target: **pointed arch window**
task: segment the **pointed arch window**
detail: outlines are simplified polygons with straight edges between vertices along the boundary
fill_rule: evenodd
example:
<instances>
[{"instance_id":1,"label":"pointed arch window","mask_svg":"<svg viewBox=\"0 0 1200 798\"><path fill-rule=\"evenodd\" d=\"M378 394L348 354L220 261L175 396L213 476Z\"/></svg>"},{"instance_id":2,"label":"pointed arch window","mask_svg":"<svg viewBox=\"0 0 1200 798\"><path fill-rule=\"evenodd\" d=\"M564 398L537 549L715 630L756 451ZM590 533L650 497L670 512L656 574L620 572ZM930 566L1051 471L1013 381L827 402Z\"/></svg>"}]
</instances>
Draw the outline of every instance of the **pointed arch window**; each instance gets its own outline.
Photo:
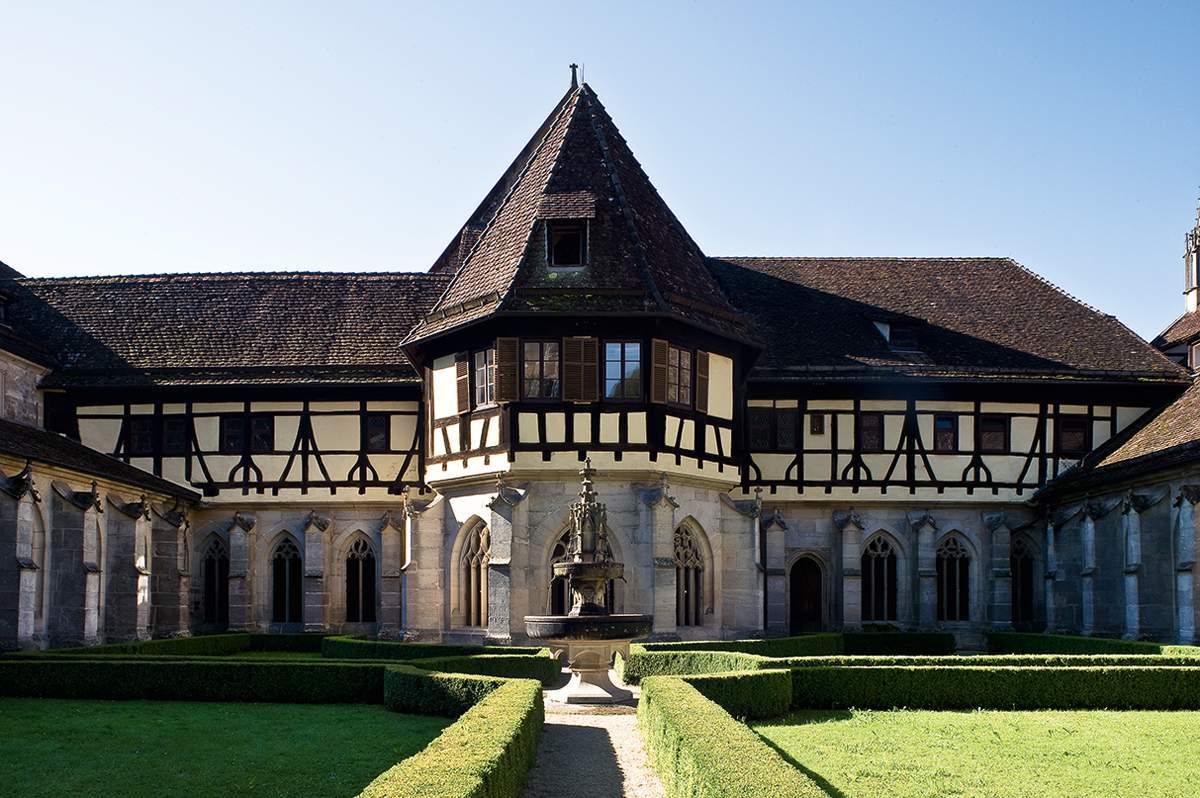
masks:
<instances>
[{"instance_id":1,"label":"pointed arch window","mask_svg":"<svg viewBox=\"0 0 1200 798\"><path fill-rule=\"evenodd\" d=\"M691 530L681 526L674 531L674 556L676 571L676 626L702 626L704 617L703 606L704 562L702 551L696 536Z\"/></svg>"},{"instance_id":2,"label":"pointed arch window","mask_svg":"<svg viewBox=\"0 0 1200 798\"><path fill-rule=\"evenodd\" d=\"M488 619L488 567L490 560L490 533L486 525L478 524L467 532L467 537L463 544L458 561L460 598L460 612L463 626L474 627L486 627Z\"/></svg>"},{"instance_id":3,"label":"pointed arch window","mask_svg":"<svg viewBox=\"0 0 1200 798\"><path fill-rule=\"evenodd\" d=\"M1011 610L1013 624L1017 627L1030 627L1034 621L1035 556L1030 543L1023 537L1018 536L1013 538L1010 551L1010 570L1012 578Z\"/></svg>"},{"instance_id":4,"label":"pointed arch window","mask_svg":"<svg viewBox=\"0 0 1200 798\"><path fill-rule=\"evenodd\" d=\"M346 559L346 622L351 623L372 623L376 621L376 558L373 548L365 538L359 538L351 546Z\"/></svg>"},{"instance_id":5,"label":"pointed arch window","mask_svg":"<svg viewBox=\"0 0 1200 798\"><path fill-rule=\"evenodd\" d=\"M215 537L205 548L201 563L203 584L203 621L206 625L224 627L229 625L229 553L224 541Z\"/></svg>"},{"instance_id":6,"label":"pointed arch window","mask_svg":"<svg viewBox=\"0 0 1200 798\"><path fill-rule=\"evenodd\" d=\"M285 539L276 546L272 556L272 623L297 624L303 622L302 579L302 559L298 548L293 540Z\"/></svg>"},{"instance_id":7,"label":"pointed arch window","mask_svg":"<svg viewBox=\"0 0 1200 798\"><path fill-rule=\"evenodd\" d=\"M968 550L961 540L956 537L949 537L936 550L937 592L937 620L942 621L969 621L969 573L970 559Z\"/></svg>"},{"instance_id":8,"label":"pointed arch window","mask_svg":"<svg viewBox=\"0 0 1200 798\"><path fill-rule=\"evenodd\" d=\"M897 558L894 548L889 540L881 536L873 539L868 545L861 558L862 584L862 620L869 622L888 622L897 620Z\"/></svg>"}]
</instances>

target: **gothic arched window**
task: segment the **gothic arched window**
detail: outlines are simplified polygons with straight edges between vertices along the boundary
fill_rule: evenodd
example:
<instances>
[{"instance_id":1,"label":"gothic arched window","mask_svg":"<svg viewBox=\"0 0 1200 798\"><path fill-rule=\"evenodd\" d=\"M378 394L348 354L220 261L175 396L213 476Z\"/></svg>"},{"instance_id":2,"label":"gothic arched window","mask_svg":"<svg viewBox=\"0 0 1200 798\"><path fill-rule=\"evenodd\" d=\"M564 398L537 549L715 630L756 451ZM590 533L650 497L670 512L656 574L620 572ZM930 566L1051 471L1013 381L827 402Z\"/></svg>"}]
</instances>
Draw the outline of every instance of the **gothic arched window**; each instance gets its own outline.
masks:
<instances>
[{"instance_id":1,"label":"gothic arched window","mask_svg":"<svg viewBox=\"0 0 1200 798\"><path fill-rule=\"evenodd\" d=\"M458 561L459 577L461 625L471 627L487 627L488 617L488 565L490 561L490 533L486 525L477 524L466 533L467 537L463 542Z\"/></svg>"},{"instance_id":2,"label":"gothic arched window","mask_svg":"<svg viewBox=\"0 0 1200 798\"><path fill-rule=\"evenodd\" d=\"M295 542L290 539L285 539L276 546L272 558L272 591L273 597L272 622L294 624L303 622L302 558Z\"/></svg>"},{"instance_id":3,"label":"gothic arched window","mask_svg":"<svg viewBox=\"0 0 1200 798\"><path fill-rule=\"evenodd\" d=\"M1010 569L1012 581L1011 606L1013 626L1027 627L1034 622L1034 613L1035 557L1029 542L1023 537L1017 536L1012 539L1010 551Z\"/></svg>"},{"instance_id":4,"label":"gothic arched window","mask_svg":"<svg viewBox=\"0 0 1200 798\"><path fill-rule=\"evenodd\" d=\"M688 529L682 526L676 529L674 535L674 556L676 572L676 626L702 626L704 617L703 604L704 564L703 556L697 537Z\"/></svg>"},{"instance_id":5,"label":"gothic arched window","mask_svg":"<svg viewBox=\"0 0 1200 798\"><path fill-rule=\"evenodd\" d=\"M203 621L206 625L226 627L229 621L229 568L230 564L228 550L223 540L215 537L205 548L201 563L203 584Z\"/></svg>"},{"instance_id":6,"label":"gothic arched window","mask_svg":"<svg viewBox=\"0 0 1200 798\"><path fill-rule=\"evenodd\" d=\"M350 623L372 623L376 621L376 558L372 547L366 539L360 537L351 546L346 559L346 621Z\"/></svg>"},{"instance_id":7,"label":"gothic arched window","mask_svg":"<svg viewBox=\"0 0 1200 798\"><path fill-rule=\"evenodd\" d=\"M936 554L937 588L937 620L942 621L969 621L969 575L970 557L966 547L957 537L948 537L938 548Z\"/></svg>"},{"instance_id":8,"label":"gothic arched window","mask_svg":"<svg viewBox=\"0 0 1200 798\"><path fill-rule=\"evenodd\" d=\"M897 557L891 542L884 537L880 536L873 539L868 545L861 558L862 586L862 621L879 622L895 621L897 617Z\"/></svg>"}]
</instances>

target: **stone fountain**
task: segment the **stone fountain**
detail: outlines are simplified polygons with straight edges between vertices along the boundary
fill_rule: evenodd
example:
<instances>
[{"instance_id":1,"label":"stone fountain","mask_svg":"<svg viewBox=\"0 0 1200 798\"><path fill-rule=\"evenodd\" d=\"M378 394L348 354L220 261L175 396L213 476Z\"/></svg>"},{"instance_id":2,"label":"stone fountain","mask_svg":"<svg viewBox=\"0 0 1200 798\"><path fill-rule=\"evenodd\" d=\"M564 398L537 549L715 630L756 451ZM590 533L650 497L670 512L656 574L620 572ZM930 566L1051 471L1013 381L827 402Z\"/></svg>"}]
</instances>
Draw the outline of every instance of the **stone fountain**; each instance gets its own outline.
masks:
<instances>
[{"instance_id":1,"label":"stone fountain","mask_svg":"<svg viewBox=\"0 0 1200 798\"><path fill-rule=\"evenodd\" d=\"M648 635L652 629L653 617L649 615L609 613L604 603L608 580L623 579L623 564L613 561L604 503L598 502L593 484L595 472L589 459L580 473L581 487L579 497L570 507L571 530L567 555L564 560L553 564L553 576L566 578L572 605L566 615L525 617L526 634L531 639L545 642L553 649L563 652L572 675L568 685L550 694L551 699L565 703L616 703L631 699L630 692L614 685L609 678L609 669L615 653L627 655L630 641Z\"/></svg>"}]
</instances>

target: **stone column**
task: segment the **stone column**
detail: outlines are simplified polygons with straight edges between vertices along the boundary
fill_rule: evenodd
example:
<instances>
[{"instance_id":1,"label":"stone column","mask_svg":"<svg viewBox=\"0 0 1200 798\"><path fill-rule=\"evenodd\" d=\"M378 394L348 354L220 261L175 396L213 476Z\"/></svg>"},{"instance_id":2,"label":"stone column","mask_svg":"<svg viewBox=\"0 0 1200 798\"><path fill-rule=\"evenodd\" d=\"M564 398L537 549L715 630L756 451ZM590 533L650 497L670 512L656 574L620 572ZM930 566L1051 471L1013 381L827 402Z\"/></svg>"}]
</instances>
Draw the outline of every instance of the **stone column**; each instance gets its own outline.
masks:
<instances>
[{"instance_id":1,"label":"stone column","mask_svg":"<svg viewBox=\"0 0 1200 798\"><path fill-rule=\"evenodd\" d=\"M1012 626L1011 531L1010 523L1005 513L998 512L984 514L984 524L990 532L991 585L990 620L990 628L997 630L1010 630Z\"/></svg>"},{"instance_id":2,"label":"stone column","mask_svg":"<svg viewBox=\"0 0 1200 798\"><path fill-rule=\"evenodd\" d=\"M106 598L105 608L106 640L113 641L144 640L151 636L151 596L152 560L149 530L150 506L144 495L138 502L126 503L110 494L107 501L111 511L107 515Z\"/></svg>"},{"instance_id":3,"label":"stone column","mask_svg":"<svg viewBox=\"0 0 1200 798\"><path fill-rule=\"evenodd\" d=\"M0 495L0 651L13 650L18 647L21 603L21 584L23 572L18 537L18 501L7 495Z\"/></svg>"},{"instance_id":4,"label":"stone column","mask_svg":"<svg viewBox=\"0 0 1200 798\"><path fill-rule=\"evenodd\" d=\"M787 526L779 511L775 510L767 517L762 520L760 525L765 557L759 565L763 572L763 589L765 593L765 609L764 628L767 633L785 635L789 630L789 609L787 601L788 589L788 575L786 569L786 536ZM760 557L760 552L756 552L756 560Z\"/></svg>"},{"instance_id":5,"label":"stone column","mask_svg":"<svg viewBox=\"0 0 1200 798\"><path fill-rule=\"evenodd\" d=\"M1185 486L1181 489L1176 501L1178 508L1176 546L1176 585L1177 639L1180 644L1193 645L1196 640L1197 615L1195 573L1197 546L1197 535L1194 506L1200 498L1200 486Z\"/></svg>"},{"instance_id":6,"label":"stone column","mask_svg":"<svg viewBox=\"0 0 1200 798\"><path fill-rule=\"evenodd\" d=\"M185 535L186 517L178 503L172 508L152 507L150 536L152 557L151 575L152 634L156 637L170 637L188 633L189 598L186 577L186 565L187 559Z\"/></svg>"},{"instance_id":7,"label":"stone column","mask_svg":"<svg viewBox=\"0 0 1200 798\"><path fill-rule=\"evenodd\" d=\"M380 537L381 543L381 566L379 636L388 639L399 639L403 637L402 598L402 579L403 569L406 563L407 549L405 538L405 522L403 510L396 512L388 511L382 516Z\"/></svg>"},{"instance_id":8,"label":"stone column","mask_svg":"<svg viewBox=\"0 0 1200 798\"><path fill-rule=\"evenodd\" d=\"M47 636L51 647L76 646L95 642L98 608L99 565L95 562L96 552L95 541L86 541L85 529L87 521L95 522L94 515L98 492L77 492L65 483L54 482L52 488L50 534L51 559L49 615L47 619Z\"/></svg>"},{"instance_id":9,"label":"stone column","mask_svg":"<svg viewBox=\"0 0 1200 798\"><path fill-rule=\"evenodd\" d=\"M36 511L33 503L40 501L40 496L32 484L31 465L27 460L25 468L10 478L0 473L0 651L34 646L39 563L40 554L35 555L33 541L33 518Z\"/></svg>"},{"instance_id":10,"label":"stone column","mask_svg":"<svg viewBox=\"0 0 1200 798\"><path fill-rule=\"evenodd\" d=\"M41 600L40 590L42 582L38 575L44 578L45 555L44 548L46 543L42 534L41 546L34 545L35 526L40 520L36 503L42 500L30 484L27 493L19 500L17 508L17 544L16 559L19 575L18 648L37 648L40 639L37 627L37 610Z\"/></svg>"},{"instance_id":11,"label":"stone column","mask_svg":"<svg viewBox=\"0 0 1200 798\"><path fill-rule=\"evenodd\" d=\"M916 561L918 580L918 593L917 597L918 621L920 627L926 629L932 628L937 622L936 610L937 606L937 581L935 541L937 532L936 525L928 511L921 513L910 513L908 520L917 538L917 556Z\"/></svg>"},{"instance_id":12,"label":"stone column","mask_svg":"<svg viewBox=\"0 0 1200 798\"><path fill-rule=\"evenodd\" d=\"M1046 551L1044 593L1046 622L1046 629L1049 633L1058 629L1058 619L1056 613L1056 606L1055 583L1057 576L1057 531L1053 518L1046 518Z\"/></svg>"},{"instance_id":13,"label":"stone column","mask_svg":"<svg viewBox=\"0 0 1200 798\"><path fill-rule=\"evenodd\" d=\"M1082 611L1081 634L1091 636L1095 629L1095 582L1096 570L1095 521L1106 513L1098 504L1087 504L1084 509L1084 515L1081 526L1081 606Z\"/></svg>"},{"instance_id":14,"label":"stone column","mask_svg":"<svg viewBox=\"0 0 1200 798\"><path fill-rule=\"evenodd\" d=\"M437 638L441 633L445 608L445 570L443 566L445 533L443 528L446 500L441 494L428 501L405 499L406 540L409 551L403 570L402 586L404 593L402 601L403 623L406 639Z\"/></svg>"},{"instance_id":15,"label":"stone column","mask_svg":"<svg viewBox=\"0 0 1200 798\"><path fill-rule=\"evenodd\" d=\"M510 642L514 633L522 637L524 633L524 611L513 612L513 557L514 541L528 543L527 505L523 503L528 494L528 489L510 487L499 480L496 495L488 504L491 514L489 526L491 535L490 546L491 553L487 569L487 619L488 637L501 642Z\"/></svg>"},{"instance_id":16,"label":"stone column","mask_svg":"<svg viewBox=\"0 0 1200 798\"><path fill-rule=\"evenodd\" d=\"M303 579L303 627L305 632L322 632L327 630L327 615L329 603L328 587L325 579L329 567L331 531L331 520L312 511L306 518L302 531L304 572Z\"/></svg>"},{"instance_id":17,"label":"stone column","mask_svg":"<svg viewBox=\"0 0 1200 798\"><path fill-rule=\"evenodd\" d=\"M862 627L862 598L861 549L862 535L864 528L861 519L854 510L834 512L833 521L835 530L840 533L842 544L842 554L843 612L842 625L843 631L855 631Z\"/></svg>"},{"instance_id":18,"label":"stone column","mask_svg":"<svg viewBox=\"0 0 1200 798\"><path fill-rule=\"evenodd\" d=\"M650 541L654 567L653 574L653 635L673 635L676 630L676 573L674 545L675 511L680 506L670 494L669 486L664 476L658 487L642 491L638 505L639 526L650 532L647 536Z\"/></svg>"},{"instance_id":19,"label":"stone column","mask_svg":"<svg viewBox=\"0 0 1200 798\"><path fill-rule=\"evenodd\" d=\"M229 582L229 631L254 631L256 622L255 604L253 598L253 586L252 573L256 520L254 516L239 512L235 512L229 528L229 555L230 559Z\"/></svg>"}]
</instances>

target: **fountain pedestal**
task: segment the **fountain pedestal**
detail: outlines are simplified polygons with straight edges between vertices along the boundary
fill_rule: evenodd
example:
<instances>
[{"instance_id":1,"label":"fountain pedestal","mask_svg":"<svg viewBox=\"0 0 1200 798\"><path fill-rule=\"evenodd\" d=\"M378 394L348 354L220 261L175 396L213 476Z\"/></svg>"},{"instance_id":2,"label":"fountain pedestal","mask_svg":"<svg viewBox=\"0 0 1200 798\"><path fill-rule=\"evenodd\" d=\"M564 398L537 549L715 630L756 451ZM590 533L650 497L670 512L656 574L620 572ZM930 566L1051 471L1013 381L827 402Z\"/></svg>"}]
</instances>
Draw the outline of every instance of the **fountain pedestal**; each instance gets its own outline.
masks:
<instances>
[{"instance_id":1,"label":"fountain pedestal","mask_svg":"<svg viewBox=\"0 0 1200 798\"><path fill-rule=\"evenodd\" d=\"M623 578L623 564L613 561L608 539L605 505L597 501L593 485L594 472L588 460L580 474L582 484L579 499L571 505L572 529L567 560L553 564L554 577L566 579L572 599L571 610L564 616L525 616L526 635L531 639L544 642L554 650L563 652L572 675L569 685L549 693L551 699L565 703L616 703L631 699L631 692L613 684L608 674L615 652L627 655L630 641L650 634L654 618L649 615L609 613L604 604L608 581Z\"/></svg>"}]
</instances>

